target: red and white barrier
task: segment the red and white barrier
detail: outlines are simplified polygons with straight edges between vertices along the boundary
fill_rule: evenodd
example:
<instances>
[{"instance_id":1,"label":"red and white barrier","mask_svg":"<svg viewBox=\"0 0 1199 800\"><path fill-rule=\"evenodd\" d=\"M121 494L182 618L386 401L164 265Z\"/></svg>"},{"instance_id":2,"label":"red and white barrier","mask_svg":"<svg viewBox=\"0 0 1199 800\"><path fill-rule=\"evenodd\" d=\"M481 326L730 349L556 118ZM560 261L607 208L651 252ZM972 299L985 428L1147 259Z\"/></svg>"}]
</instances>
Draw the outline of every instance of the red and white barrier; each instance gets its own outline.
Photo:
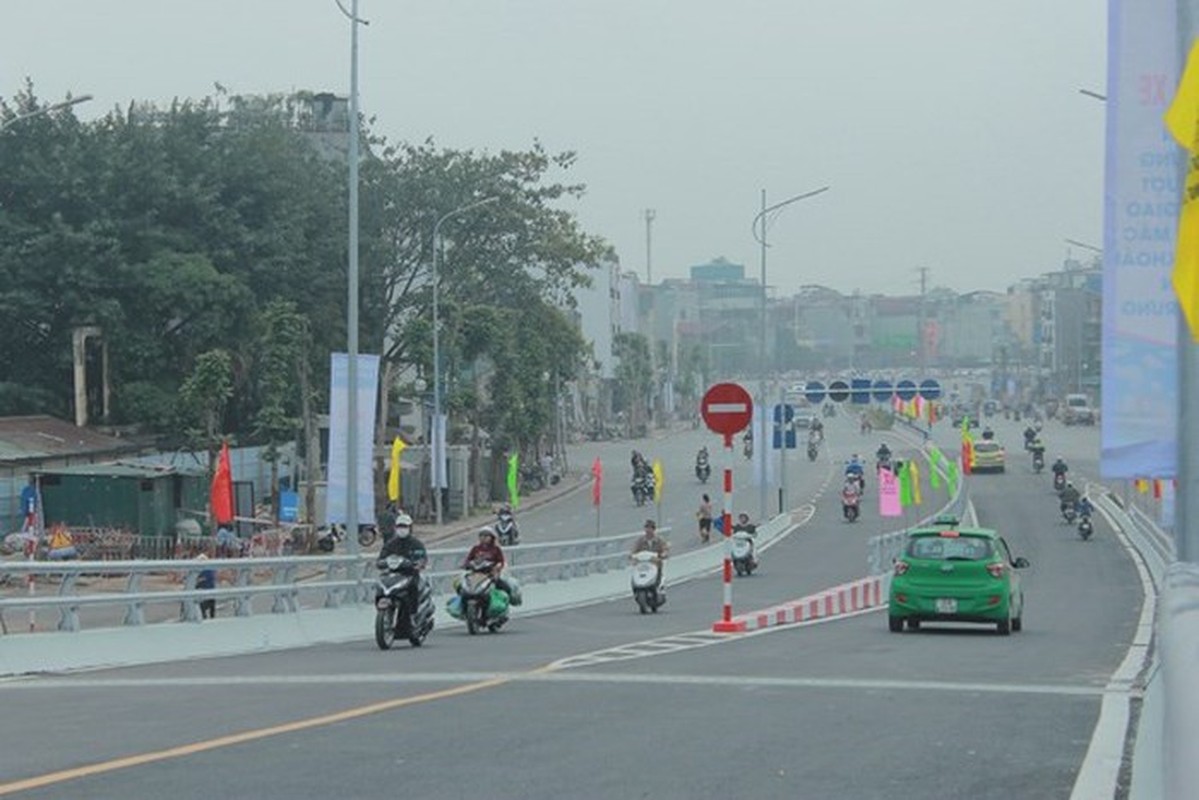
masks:
<instances>
[{"instance_id":1,"label":"red and white barrier","mask_svg":"<svg viewBox=\"0 0 1199 800\"><path fill-rule=\"evenodd\" d=\"M880 606L889 601L884 592L884 576L874 576L846 583L784 604L734 617L732 621L733 632L742 632L841 616Z\"/></svg>"}]
</instances>

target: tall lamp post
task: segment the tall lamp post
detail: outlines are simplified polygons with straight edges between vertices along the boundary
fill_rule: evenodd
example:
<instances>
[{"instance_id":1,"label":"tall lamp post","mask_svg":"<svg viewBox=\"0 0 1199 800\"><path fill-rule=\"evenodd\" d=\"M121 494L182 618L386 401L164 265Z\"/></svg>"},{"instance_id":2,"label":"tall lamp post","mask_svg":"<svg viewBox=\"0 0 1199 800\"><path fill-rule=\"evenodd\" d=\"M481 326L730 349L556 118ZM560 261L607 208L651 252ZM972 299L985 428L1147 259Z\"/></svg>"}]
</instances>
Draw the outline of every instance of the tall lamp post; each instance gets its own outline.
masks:
<instances>
[{"instance_id":1,"label":"tall lamp post","mask_svg":"<svg viewBox=\"0 0 1199 800\"><path fill-rule=\"evenodd\" d=\"M766 375L767 371L766 356L767 325L766 312L766 269L767 233L774 216L793 203L818 195L828 190L829 186L794 196L770 206L766 206L766 189L761 190L761 211L755 216L751 227L755 239L760 245L761 292L759 299L760 330L759 351L759 383L756 401L762 415L760 430L761 441L755 443L755 454L759 467L760 510L759 516L764 519L767 512L768 493L766 478L767 463L766 456L767 445L766 440ZM759 235L759 222L762 229Z\"/></svg>"},{"instance_id":2,"label":"tall lamp post","mask_svg":"<svg viewBox=\"0 0 1199 800\"><path fill-rule=\"evenodd\" d=\"M359 297L359 254L358 225L359 155L358 67L358 27L370 23L358 16L358 0L351 0L351 7L348 11L340 0L335 0L340 10L351 21L351 76L349 121L348 164L349 171L348 204L349 212L348 229L347 346L348 354L347 377L348 386L347 421L347 508L346 529L350 552L356 555L359 551L357 494L358 482L358 386L357 377Z\"/></svg>"},{"instance_id":3,"label":"tall lamp post","mask_svg":"<svg viewBox=\"0 0 1199 800\"><path fill-rule=\"evenodd\" d=\"M18 115L6 121L0 123L0 132L14 124L32 118L55 112L78 104L92 100L93 96L89 94L85 94L74 98L71 98L65 101L40 108L33 111Z\"/></svg>"},{"instance_id":4,"label":"tall lamp post","mask_svg":"<svg viewBox=\"0 0 1199 800\"><path fill-rule=\"evenodd\" d=\"M435 221L432 242L433 247L431 276L432 284L433 374L432 474L433 492L436 524L441 525L443 517L441 499L441 491L445 482L445 467L446 453L445 449L446 427L442 419L439 320L439 281L438 264L441 247L440 230L442 224L451 218L498 200L497 196L490 196L462 206L444 214Z\"/></svg>"}]
</instances>

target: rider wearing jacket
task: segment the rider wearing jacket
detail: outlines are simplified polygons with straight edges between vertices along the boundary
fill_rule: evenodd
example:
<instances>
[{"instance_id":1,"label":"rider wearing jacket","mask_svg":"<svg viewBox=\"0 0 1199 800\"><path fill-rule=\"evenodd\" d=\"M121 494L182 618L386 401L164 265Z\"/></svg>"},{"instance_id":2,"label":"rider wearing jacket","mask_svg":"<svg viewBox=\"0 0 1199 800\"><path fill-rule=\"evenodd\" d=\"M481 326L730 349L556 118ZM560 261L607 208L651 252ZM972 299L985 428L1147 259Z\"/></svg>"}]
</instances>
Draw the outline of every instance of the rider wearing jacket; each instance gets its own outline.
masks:
<instances>
[{"instance_id":1,"label":"rider wearing jacket","mask_svg":"<svg viewBox=\"0 0 1199 800\"><path fill-rule=\"evenodd\" d=\"M1055 476L1059 475L1065 475L1068 471L1068 467L1065 461L1060 457L1058 457L1052 466L1051 470Z\"/></svg>"},{"instance_id":2,"label":"rider wearing jacket","mask_svg":"<svg viewBox=\"0 0 1199 800\"><path fill-rule=\"evenodd\" d=\"M418 570L423 570L427 563L427 551L425 546L419 539L412 535L412 519L408 514L401 512L395 518L395 533L381 548L377 564L380 569L386 569L386 558L391 555L398 555L411 561ZM408 588L408 607L415 610L419 597L419 583L425 579L420 575L420 580L411 582Z\"/></svg>"},{"instance_id":3,"label":"rider wearing jacket","mask_svg":"<svg viewBox=\"0 0 1199 800\"><path fill-rule=\"evenodd\" d=\"M469 569L469 565L476 560L485 560L492 564L491 571L496 587L504 591L512 597L513 593L511 585L502 576L502 572L507 563L502 549L499 544L494 529L490 526L484 526L478 532L479 542L471 548L466 557L463 564L463 569Z\"/></svg>"},{"instance_id":4,"label":"rider wearing jacket","mask_svg":"<svg viewBox=\"0 0 1199 800\"><path fill-rule=\"evenodd\" d=\"M1060 494L1060 507L1062 511L1072 508L1076 509L1080 498L1080 493L1071 483L1067 482Z\"/></svg>"}]
</instances>

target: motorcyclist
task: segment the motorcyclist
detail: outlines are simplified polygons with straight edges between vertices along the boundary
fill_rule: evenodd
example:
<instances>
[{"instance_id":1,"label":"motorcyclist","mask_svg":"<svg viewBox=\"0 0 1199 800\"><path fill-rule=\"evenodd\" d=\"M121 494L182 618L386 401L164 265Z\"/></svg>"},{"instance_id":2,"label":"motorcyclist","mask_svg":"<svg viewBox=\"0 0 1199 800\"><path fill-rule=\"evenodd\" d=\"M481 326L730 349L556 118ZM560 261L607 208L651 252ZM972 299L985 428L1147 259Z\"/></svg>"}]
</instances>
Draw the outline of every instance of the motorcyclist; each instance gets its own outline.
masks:
<instances>
[{"instance_id":1,"label":"motorcyclist","mask_svg":"<svg viewBox=\"0 0 1199 800\"><path fill-rule=\"evenodd\" d=\"M1075 507L1077 512L1080 517L1089 517L1093 515L1094 511L1094 507L1090 500L1086 496L1082 496L1077 502Z\"/></svg>"},{"instance_id":2,"label":"motorcyclist","mask_svg":"<svg viewBox=\"0 0 1199 800\"><path fill-rule=\"evenodd\" d=\"M407 559L414 564L417 570L423 570L427 564L427 551L425 546L413 533L413 520L407 513L401 512L396 515L394 535L382 546L376 565L381 570L386 569L386 560L388 556L397 555ZM419 584L427 580L422 573L419 580L409 583L407 600L409 609L415 609L419 596Z\"/></svg>"},{"instance_id":3,"label":"motorcyclist","mask_svg":"<svg viewBox=\"0 0 1199 800\"><path fill-rule=\"evenodd\" d=\"M813 418L810 424L810 436L814 433L818 441L823 441L824 423L818 418Z\"/></svg>"},{"instance_id":4,"label":"motorcyclist","mask_svg":"<svg viewBox=\"0 0 1199 800\"><path fill-rule=\"evenodd\" d=\"M882 442L876 452L876 458L880 466L888 465L891 461L892 452L886 443Z\"/></svg>"},{"instance_id":5,"label":"motorcyclist","mask_svg":"<svg viewBox=\"0 0 1199 800\"><path fill-rule=\"evenodd\" d=\"M1060 494L1060 508L1063 512L1072 508L1076 508L1080 498L1080 492L1068 481Z\"/></svg>"},{"instance_id":6,"label":"motorcyclist","mask_svg":"<svg viewBox=\"0 0 1199 800\"><path fill-rule=\"evenodd\" d=\"M751 537L756 537L756 525L750 521L749 514L742 512L738 514L737 520L733 525L732 530L733 534L741 532L747 534ZM751 542L750 560L756 568L758 561L756 555L756 545Z\"/></svg>"},{"instance_id":7,"label":"motorcyclist","mask_svg":"<svg viewBox=\"0 0 1199 800\"><path fill-rule=\"evenodd\" d=\"M659 602L664 602L666 585L663 576L662 562L669 556L669 544L664 538L657 535L656 530L656 523L652 518L645 521L643 535L637 538L630 553L630 557L637 553L647 551L655 554L659 570L658 592L659 596Z\"/></svg>"},{"instance_id":8,"label":"motorcyclist","mask_svg":"<svg viewBox=\"0 0 1199 800\"><path fill-rule=\"evenodd\" d=\"M492 565L490 573L497 587L511 596L512 592L509 584L502 576L506 561L503 551L498 542L497 536L492 526L484 526L478 530L478 543L471 548L463 562L463 569L469 569L471 564L477 560L489 561Z\"/></svg>"},{"instance_id":9,"label":"motorcyclist","mask_svg":"<svg viewBox=\"0 0 1199 800\"><path fill-rule=\"evenodd\" d=\"M1052 473L1054 474L1055 478L1059 475L1064 476L1068 473L1068 467L1065 461L1059 456L1055 461L1051 468Z\"/></svg>"},{"instance_id":10,"label":"motorcyclist","mask_svg":"<svg viewBox=\"0 0 1199 800\"><path fill-rule=\"evenodd\" d=\"M1031 444L1037 436L1037 431L1031 426L1030 426L1024 430L1023 435L1026 449L1029 449Z\"/></svg>"},{"instance_id":11,"label":"motorcyclist","mask_svg":"<svg viewBox=\"0 0 1199 800\"><path fill-rule=\"evenodd\" d=\"M643 455L635 448L632 452L631 462L634 478L636 478L644 472L651 469L650 465Z\"/></svg>"},{"instance_id":12,"label":"motorcyclist","mask_svg":"<svg viewBox=\"0 0 1199 800\"><path fill-rule=\"evenodd\" d=\"M860 502L861 494L859 483L859 479L847 475L841 491L841 498L844 514L852 506L858 506Z\"/></svg>"},{"instance_id":13,"label":"motorcyclist","mask_svg":"<svg viewBox=\"0 0 1199 800\"><path fill-rule=\"evenodd\" d=\"M698 451L696 458L695 469L698 477L706 473L710 474L710 458L707 446L705 446Z\"/></svg>"},{"instance_id":14,"label":"motorcyclist","mask_svg":"<svg viewBox=\"0 0 1199 800\"><path fill-rule=\"evenodd\" d=\"M753 453L753 438L752 429L747 429L743 437L743 451L744 455L747 459L752 457Z\"/></svg>"},{"instance_id":15,"label":"motorcyclist","mask_svg":"<svg viewBox=\"0 0 1199 800\"><path fill-rule=\"evenodd\" d=\"M857 481L859 495L864 490L864 468L857 453L854 453L845 468L845 475L847 483L851 480Z\"/></svg>"},{"instance_id":16,"label":"motorcyclist","mask_svg":"<svg viewBox=\"0 0 1199 800\"><path fill-rule=\"evenodd\" d=\"M497 527L500 523L511 522L511 527L510 544L514 545L519 544L519 530L515 520L512 508L509 503L502 503L497 510Z\"/></svg>"}]
</instances>

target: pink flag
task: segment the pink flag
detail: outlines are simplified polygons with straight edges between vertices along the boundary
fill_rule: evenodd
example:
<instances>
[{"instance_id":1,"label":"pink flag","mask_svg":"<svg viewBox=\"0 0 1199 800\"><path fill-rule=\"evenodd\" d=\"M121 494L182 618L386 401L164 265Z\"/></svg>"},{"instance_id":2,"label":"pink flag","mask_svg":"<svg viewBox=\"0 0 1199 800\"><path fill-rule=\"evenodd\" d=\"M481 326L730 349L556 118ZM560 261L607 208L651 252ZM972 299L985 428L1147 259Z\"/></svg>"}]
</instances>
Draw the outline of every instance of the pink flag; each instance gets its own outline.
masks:
<instances>
[{"instance_id":1,"label":"pink flag","mask_svg":"<svg viewBox=\"0 0 1199 800\"><path fill-rule=\"evenodd\" d=\"M891 470L883 468L879 470L879 512L882 517L893 517L902 516L902 507L900 499L900 488L895 475Z\"/></svg>"},{"instance_id":2,"label":"pink flag","mask_svg":"<svg viewBox=\"0 0 1199 800\"><path fill-rule=\"evenodd\" d=\"M593 477L592 494L592 499L593 505L598 506L600 505L602 490L602 463L599 457L596 457L591 468L591 472Z\"/></svg>"}]
</instances>

